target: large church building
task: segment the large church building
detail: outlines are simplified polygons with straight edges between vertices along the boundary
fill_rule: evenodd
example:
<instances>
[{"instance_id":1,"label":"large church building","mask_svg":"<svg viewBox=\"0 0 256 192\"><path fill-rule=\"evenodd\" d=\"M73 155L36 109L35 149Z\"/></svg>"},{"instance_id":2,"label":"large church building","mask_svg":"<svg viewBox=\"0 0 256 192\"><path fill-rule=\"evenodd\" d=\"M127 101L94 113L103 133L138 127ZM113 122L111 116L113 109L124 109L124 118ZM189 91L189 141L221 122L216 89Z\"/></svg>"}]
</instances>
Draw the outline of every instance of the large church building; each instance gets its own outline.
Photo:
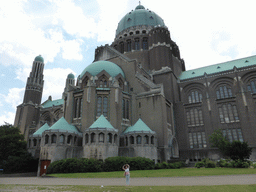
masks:
<instances>
[{"instance_id":1,"label":"large church building","mask_svg":"<svg viewBox=\"0 0 256 192\"><path fill-rule=\"evenodd\" d=\"M60 95L60 99L53 101L50 95L47 101L41 102L44 82L49 80L43 78L44 60L40 55L34 59L32 69L27 81L23 103L18 106L14 126L18 126L28 142L28 149L36 157L40 159L41 167L46 166L51 162L66 158L92 158L103 159L114 156L124 156L133 157L140 156L149 158L157 162L169 161L180 159L195 162L207 157L214 160L221 158L219 151L211 146L209 136L217 129L221 129L230 141L236 140L245 141L253 148L251 159L256 159L256 56L249 57L191 70L186 71L184 61L181 57L179 47L171 38L170 33L162 18L152 11L147 9L139 4L135 9L126 14L120 21L117 28L115 38L111 45L96 47L94 61L89 65L76 77L72 74L67 74L66 84L62 86L64 90Z\"/></svg>"}]
</instances>

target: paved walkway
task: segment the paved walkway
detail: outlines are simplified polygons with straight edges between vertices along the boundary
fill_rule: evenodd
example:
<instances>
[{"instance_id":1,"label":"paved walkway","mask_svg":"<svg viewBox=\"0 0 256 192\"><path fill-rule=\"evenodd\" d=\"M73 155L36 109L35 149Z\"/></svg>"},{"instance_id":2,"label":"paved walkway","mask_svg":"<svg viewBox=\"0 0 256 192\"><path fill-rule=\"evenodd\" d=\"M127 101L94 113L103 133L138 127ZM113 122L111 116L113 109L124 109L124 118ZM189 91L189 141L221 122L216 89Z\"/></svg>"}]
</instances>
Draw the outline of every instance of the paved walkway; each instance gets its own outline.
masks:
<instances>
[{"instance_id":1,"label":"paved walkway","mask_svg":"<svg viewBox=\"0 0 256 192\"><path fill-rule=\"evenodd\" d=\"M186 177L180 177L148 178L131 178L130 184L133 186L182 186L205 185L243 185L256 184L256 174L252 174L250 175L239 175L217 176L208 176ZM110 186L125 185L125 178L85 178L81 179L77 178L78 179L62 178L38 177L2 177L0 180L0 184L16 184L39 185L97 185Z\"/></svg>"}]
</instances>

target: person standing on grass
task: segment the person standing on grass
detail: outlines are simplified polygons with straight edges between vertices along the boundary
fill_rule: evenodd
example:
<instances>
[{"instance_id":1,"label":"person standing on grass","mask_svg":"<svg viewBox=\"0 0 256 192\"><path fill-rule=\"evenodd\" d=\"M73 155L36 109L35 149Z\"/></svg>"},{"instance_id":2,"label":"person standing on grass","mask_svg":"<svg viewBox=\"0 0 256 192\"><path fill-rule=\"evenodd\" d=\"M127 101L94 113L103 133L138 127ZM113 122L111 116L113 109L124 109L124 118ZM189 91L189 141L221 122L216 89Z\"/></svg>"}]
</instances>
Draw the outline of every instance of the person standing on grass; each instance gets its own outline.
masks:
<instances>
[{"instance_id":1,"label":"person standing on grass","mask_svg":"<svg viewBox=\"0 0 256 192\"><path fill-rule=\"evenodd\" d=\"M130 171L129 170L130 166L127 164L126 163L123 167L123 169L125 172L124 171L124 175L126 178L126 185L129 185L130 183Z\"/></svg>"}]
</instances>

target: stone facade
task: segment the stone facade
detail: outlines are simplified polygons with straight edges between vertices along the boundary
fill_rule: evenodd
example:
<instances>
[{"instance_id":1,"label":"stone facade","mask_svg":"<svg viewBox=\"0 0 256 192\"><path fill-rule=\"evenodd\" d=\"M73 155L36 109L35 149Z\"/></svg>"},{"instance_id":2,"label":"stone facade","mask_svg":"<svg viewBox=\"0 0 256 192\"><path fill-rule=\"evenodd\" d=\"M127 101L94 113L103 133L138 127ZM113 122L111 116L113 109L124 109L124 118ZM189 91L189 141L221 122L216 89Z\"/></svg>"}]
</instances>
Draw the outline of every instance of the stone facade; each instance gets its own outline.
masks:
<instances>
[{"instance_id":1,"label":"stone facade","mask_svg":"<svg viewBox=\"0 0 256 192\"><path fill-rule=\"evenodd\" d=\"M61 100L52 101L51 98L41 104L41 93L43 82L43 60L35 59L27 85L23 103L17 107L15 126L19 127L29 141L29 149L35 156L39 155L41 160L54 161L60 159L72 157L82 157L103 159L113 156L127 156L131 157L140 156L147 157L155 161L167 161L188 159L192 162L208 157L212 159L219 159L221 155L217 149L211 147L209 136L215 130L220 128L230 141L234 140L247 141L253 149L252 159L256 159L256 145L255 141L256 111L255 101L256 97L256 56L236 60L193 70L186 71L184 61L181 57L178 45L171 39L170 32L159 16L139 5L135 10L130 12L120 21L115 39L111 45L97 47L95 51L95 60L75 79L74 75L69 73ZM56 130L47 130L42 133L41 138L31 133L39 129L44 123L48 123L51 129L59 120L63 116L69 125L77 128L71 137L77 141L68 142L69 133L63 125ZM35 66L39 64L40 79L32 80ZM56 137L56 143L45 143L46 136L50 138L54 133ZM137 13L146 18L140 24L136 23ZM31 89L31 82L37 85L37 89ZM102 115L105 123L97 122ZM139 126L134 126L140 121L144 122ZM33 144L36 138L37 145ZM65 137L64 141L59 136ZM31 91L38 94L30 94Z\"/></svg>"}]
</instances>

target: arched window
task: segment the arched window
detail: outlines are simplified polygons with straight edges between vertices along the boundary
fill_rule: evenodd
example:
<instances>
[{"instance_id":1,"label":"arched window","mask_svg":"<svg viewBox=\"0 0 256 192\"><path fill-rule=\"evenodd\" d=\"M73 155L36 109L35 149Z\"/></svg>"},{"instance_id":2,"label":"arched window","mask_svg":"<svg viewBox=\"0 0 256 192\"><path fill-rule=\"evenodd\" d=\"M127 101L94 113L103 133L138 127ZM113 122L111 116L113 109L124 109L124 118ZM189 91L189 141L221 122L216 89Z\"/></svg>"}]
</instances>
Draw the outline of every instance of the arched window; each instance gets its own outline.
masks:
<instances>
[{"instance_id":1,"label":"arched window","mask_svg":"<svg viewBox=\"0 0 256 192\"><path fill-rule=\"evenodd\" d=\"M115 134L114 137L114 143L117 144L117 134Z\"/></svg>"},{"instance_id":2,"label":"arched window","mask_svg":"<svg viewBox=\"0 0 256 192\"><path fill-rule=\"evenodd\" d=\"M143 38L143 43L142 41L143 45L142 43L143 46L143 50L148 50L148 38Z\"/></svg>"},{"instance_id":3,"label":"arched window","mask_svg":"<svg viewBox=\"0 0 256 192\"><path fill-rule=\"evenodd\" d=\"M134 137L132 136L130 136L130 144L134 144Z\"/></svg>"},{"instance_id":4,"label":"arched window","mask_svg":"<svg viewBox=\"0 0 256 192\"><path fill-rule=\"evenodd\" d=\"M252 93L256 93L256 79L252 80L247 84L247 90L251 92Z\"/></svg>"},{"instance_id":5,"label":"arched window","mask_svg":"<svg viewBox=\"0 0 256 192\"><path fill-rule=\"evenodd\" d=\"M99 143L104 143L104 133L100 133L99 136Z\"/></svg>"},{"instance_id":6,"label":"arched window","mask_svg":"<svg viewBox=\"0 0 256 192\"><path fill-rule=\"evenodd\" d=\"M89 141L89 136L86 132L85 137L85 143L86 145Z\"/></svg>"},{"instance_id":7,"label":"arched window","mask_svg":"<svg viewBox=\"0 0 256 192\"><path fill-rule=\"evenodd\" d=\"M59 143L64 144L65 142L65 136L62 134L61 136L60 134Z\"/></svg>"},{"instance_id":8,"label":"arched window","mask_svg":"<svg viewBox=\"0 0 256 192\"><path fill-rule=\"evenodd\" d=\"M131 50L131 40L127 40L127 52L130 52Z\"/></svg>"},{"instance_id":9,"label":"arched window","mask_svg":"<svg viewBox=\"0 0 256 192\"><path fill-rule=\"evenodd\" d=\"M128 146L128 139L129 138L125 137L125 145Z\"/></svg>"},{"instance_id":10,"label":"arched window","mask_svg":"<svg viewBox=\"0 0 256 192\"><path fill-rule=\"evenodd\" d=\"M33 139L33 146L37 146L37 139Z\"/></svg>"},{"instance_id":11,"label":"arched window","mask_svg":"<svg viewBox=\"0 0 256 192\"><path fill-rule=\"evenodd\" d=\"M124 53L124 43L122 41L120 44L120 52L123 53Z\"/></svg>"},{"instance_id":12,"label":"arched window","mask_svg":"<svg viewBox=\"0 0 256 192\"><path fill-rule=\"evenodd\" d=\"M140 135L139 134L136 138L136 142L137 144L141 144L142 143L142 139Z\"/></svg>"},{"instance_id":13,"label":"arched window","mask_svg":"<svg viewBox=\"0 0 256 192\"><path fill-rule=\"evenodd\" d=\"M139 38L136 38L135 41L135 50L140 50L140 42Z\"/></svg>"},{"instance_id":14,"label":"arched window","mask_svg":"<svg viewBox=\"0 0 256 192\"><path fill-rule=\"evenodd\" d=\"M91 143L95 143L96 142L95 133L91 133Z\"/></svg>"},{"instance_id":15,"label":"arched window","mask_svg":"<svg viewBox=\"0 0 256 192\"><path fill-rule=\"evenodd\" d=\"M45 135L45 144L48 144L49 140L49 135Z\"/></svg>"},{"instance_id":16,"label":"arched window","mask_svg":"<svg viewBox=\"0 0 256 192\"><path fill-rule=\"evenodd\" d=\"M102 113L105 117L107 117L108 109L108 99L105 95L104 97L102 96L98 96L97 99L97 114L98 118Z\"/></svg>"},{"instance_id":17,"label":"arched window","mask_svg":"<svg viewBox=\"0 0 256 192\"><path fill-rule=\"evenodd\" d=\"M203 122L203 118L202 111L201 109L194 108L192 109L191 109L186 112L187 122L188 126L200 126L204 124Z\"/></svg>"},{"instance_id":18,"label":"arched window","mask_svg":"<svg viewBox=\"0 0 256 192\"><path fill-rule=\"evenodd\" d=\"M108 133L107 137L107 141L108 143L112 143L112 134L110 133Z\"/></svg>"},{"instance_id":19,"label":"arched window","mask_svg":"<svg viewBox=\"0 0 256 192\"><path fill-rule=\"evenodd\" d=\"M74 118L80 118L82 113L82 106L83 100L80 96L79 98L75 98L74 103L74 107L75 105L74 110Z\"/></svg>"},{"instance_id":20,"label":"arched window","mask_svg":"<svg viewBox=\"0 0 256 192\"><path fill-rule=\"evenodd\" d=\"M236 105L227 104L223 104L220 108L219 106L219 112L220 122L223 123L228 123L239 122L239 119L237 110Z\"/></svg>"},{"instance_id":21,"label":"arched window","mask_svg":"<svg viewBox=\"0 0 256 192\"><path fill-rule=\"evenodd\" d=\"M122 108L123 114L123 119L129 119L129 114L130 110L129 112L130 104L130 103L128 99L123 99L122 102L122 106L123 110Z\"/></svg>"},{"instance_id":22,"label":"arched window","mask_svg":"<svg viewBox=\"0 0 256 192\"><path fill-rule=\"evenodd\" d=\"M71 144L72 142L72 137L73 139L72 135L69 135L67 140L67 144Z\"/></svg>"},{"instance_id":23,"label":"arched window","mask_svg":"<svg viewBox=\"0 0 256 192\"><path fill-rule=\"evenodd\" d=\"M188 97L188 102L191 103L195 103L202 102L202 94L197 91L191 91Z\"/></svg>"},{"instance_id":24,"label":"arched window","mask_svg":"<svg viewBox=\"0 0 256 192\"><path fill-rule=\"evenodd\" d=\"M151 136L151 144L154 144L154 136Z\"/></svg>"},{"instance_id":25,"label":"arched window","mask_svg":"<svg viewBox=\"0 0 256 192\"><path fill-rule=\"evenodd\" d=\"M144 144L149 144L149 136L146 135L144 138Z\"/></svg>"},{"instance_id":26,"label":"arched window","mask_svg":"<svg viewBox=\"0 0 256 192\"><path fill-rule=\"evenodd\" d=\"M77 143L77 137L75 135L74 140L74 145L78 144Z\"/></svg>"},{"instance_id":27,"label":"arched window","mask_svg":"<svg viewBox=\"0 0 256 192\"><path fill-rule=\"evenodd\" d=\"M231 88L225 85L224 86L220 86L216 92L217 99L221 99L228 98L232 97L232 92Z\"/></svg>"},{"instance_id":28,"label":"arched window","mask_svg":"<svg viewBox=\"0 0 256 192\"><path fill-rule=\"evenodd\" d=\"M51 143L56 143L57 136L54 134L51 136Z\"/></svg>"}]
</instances>

